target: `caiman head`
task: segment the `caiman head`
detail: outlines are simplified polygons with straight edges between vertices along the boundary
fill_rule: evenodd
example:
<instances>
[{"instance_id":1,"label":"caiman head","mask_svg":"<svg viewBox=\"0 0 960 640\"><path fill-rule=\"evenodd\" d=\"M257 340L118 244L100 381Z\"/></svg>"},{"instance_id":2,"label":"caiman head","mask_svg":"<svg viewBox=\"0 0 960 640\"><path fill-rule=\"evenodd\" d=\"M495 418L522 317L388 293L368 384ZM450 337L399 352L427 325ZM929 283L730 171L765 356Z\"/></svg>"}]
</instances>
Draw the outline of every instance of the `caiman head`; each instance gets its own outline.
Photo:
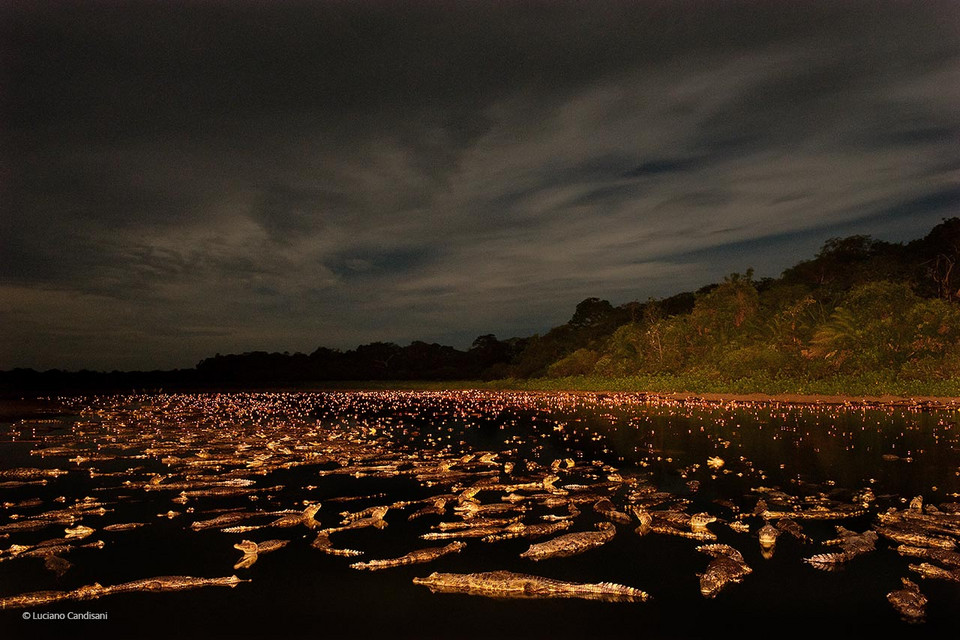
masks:
<instances>
[{"instance_id":1,"label":"caiman head","mask_svg":"<svg viewBox=\"0 0 960 640\"><path fill-rule=\"evenodd\" d=\"M432 572L429 576L423 577L413 577L413 583L415 584L429 586L440 584L440 574L437 572Z\"/></svg>"},{"instance_id":2,"label":"caiman head","mask_svg":"<svg viewBox=\"0 0 960 640\"><path fill-rule=\"evenodd\" d=\"M726 580L717 572L709 571L700 575L700 586L701 594L707 598L712 598L716 596L725 584Z\"/></svg>"},{"instance_id":3,"label":"caiman head","mask_svg":"<svg viewBox=\"0 0 960 640\"><path fill-rule=\"evenodd\" d=\"M321 503L315 503L307 506L303 511L303 515L304 521L308 523L314 520L314 517L321 507Z\"/></svg>"}]
</instances>

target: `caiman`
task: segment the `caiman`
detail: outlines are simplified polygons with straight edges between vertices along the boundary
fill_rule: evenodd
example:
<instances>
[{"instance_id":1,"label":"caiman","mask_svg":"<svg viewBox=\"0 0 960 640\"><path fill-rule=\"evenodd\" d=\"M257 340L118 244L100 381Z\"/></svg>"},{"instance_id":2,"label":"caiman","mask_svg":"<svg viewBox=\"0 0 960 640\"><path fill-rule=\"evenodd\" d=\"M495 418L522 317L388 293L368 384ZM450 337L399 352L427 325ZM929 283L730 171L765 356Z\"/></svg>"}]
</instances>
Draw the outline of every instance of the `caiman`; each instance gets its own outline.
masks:
<instances>
[{"instance_id":1,"label":"caiman","mask_svg":"<svg viewBox=\"0 0 960 640\"><path fill-rule=\"evenodd\" d=\"M709 532L707 525L717 521L717 517L705 512L694 514L690 517L689 524L693 532Z\"/></svg>"},{"instance_id":2,"label":"caiman","mask_svg":"<svg viewBox=\"0 0 960 640\"><path fill-rule=\"evenodd\" d=\"M631 523L632 519L629 515L616 509L614 504L608 498L603 498L595 503L593 506L594 511L602 515L612 521L627 524Z\"/></svg>"},{"instance_id":3,"label":"caiman","mask_svg":"<svg viewBox=\"0 0 960 640\"><path fill-rule=\"evenodd\" d=\"M653 518L649 511L642 507L632 506L631 509L634 514L637 518L640 524L635 530L637 534L642 536L645 535L651 531L651 527L653 523Z\"/></svg>"},{"instance_id":4,"label":"caiman","mask_svg":"<svg viewBox=\"0 0 960 640\"><path fill-rule=\"evenodd\" d=\"M434 547L416 550L398 558L373 560L366 562L359 562L348 565L353 569L373 571L407 565L426 563L446 555L458 552L467 546L465 542L455 541L443 547Z\"/></svg>"},{"instance_id":5,"label":"caiman","mask_svg":"<svg viewBox=\"0 0 960 640\"><path fill-rule=\"evenodd\" d=\"M58 578L64 575L73 565L71 562L57 555L51 554L44 557L44 564L45 568L55 573Z\"/></svg>"},{"instance_id":6,"label":"caiman","mask_svg":"<svg viewBox=\"0 0 960 640\"><path fill-rule=\"evenodd\" d=\"M924 533L918 530L912 529L896 528L887 526L877 527L877 532L887 538L900 544L921 547L935 547L947 550L951 550L956 548L956 544L954 540L948 537Z\"/></svg>"},{"instance_id":7,"label":"caiman","mask_svg":"<svg viewBox=\"0 0 960 640\"><path fill-rule=\"evenodd\" d=\"M321 503L313 503L307 505L305 509L299 514L293 514L284 516L266 526L271 527L291 527L301 525L307 526L309 528L319 528L319 523L314 517L321 507Z\"/></svg>"},{"instance_id":8,"label":"caiman","mask_svg":"<svg viewBox=\"0 0 960 640\"><path fill-rule=\"evenodd\" d=\"M751 573L752 569L746 564L741 553L737 549L724 544L701 545L696 549L715 558L709 564L705 572L699 575L701 594L707 598L714 598L728 583L740 583L743 577Z\"/></svg>"},{"instance_id":9,"label":"caiman","mask_svg":"<svg viewBox=\"0 0 960 640\"><path fill-rule=\"evenodd\" d=\"M29 480L39 478L54 478L70 473L66 470L54 469L22 468L14 468L16 469L0 470L0 478L10 478L22 480Z\"/></svg>"},{"instance_id":10,"label":"caiman","mask_svg":"<svg viewBox=\"0 0 960 640\"><path fill-rule=\"evenodd\" d=\"M47 479L40 479L42 480L18 481L8 481L0 482L0 489L6 489L21 488L27 486L45 486L49 483Z\"/></svg>"},{"instance_id":11,"label":"caiman","mask_svg":"<svg viewBox=\"0 0 960 640\"><path fill-rule=\"evenodd\" d=\"M242 582L250 582L233 575L228 577L214 578L200 578L188 576L164 576L144 579L104 588L107 593L111 594L116 593L139 592L157 592L178 591L210 586L235 587Z\"/></svg>"},{"instance_id":12,"label":"caiman","mask_svg":"<svg viewBox=\"0 0 960 640\"><path fill-rule=\"evenodd\" d=\"M243 552L243 557L234 565L234 569L250 568L258 559L260 553L267 553L282 548L287 545L289 541L285 540L270 540L258 543L248 540L244 540L234 545L235 548Z\"/></svg>"},{"instance_id":13,"label":"caiman","mask_svg":"<svg viewBox=\"0 0 960 640\"><path fill-rule=\"evenodd\" d=\"M765 522L764 526L759 529L758 533L758 537L761 550L761 554L764 559L771 559L773 556L777 538L780 532L777 528L773 527L769 522Z\"/></svg>"},{"instance_id":14,"label":"caiman","mask_svg":"<svg viewBox=\"0 0 960 640\"><path fill-rule=\"evenodd\" d=\"M716 521L715 517L706 513L701 513L692 515L682 511L674 510L657 510L659 511L646 512L653 518L648 530L659 534L679 536L705 542L717 541L716 535L708 529L706 525ZM636 532L642 535L645 530L642 523L641 528ZM641 517L640 513L635 509L636 514Z\"/></svg>"},{"instance_id":15,"label":"caiman","mask_svg":"<svg viewBox=\"0 0 960 640\"><path fill-rule=\"evenodd\" d=\"M941 579L956 582L960 582L960 570L950 570L925 562L918 565L911 564L907 566L909 569L918 573L924 578Z\"/></svg>"},{"instance_id":16,"label":"caiman","mask_svg":"<svg viewBox=\"0 0 960 640\"><path fill-rule=\"evenodd\" d=\"M147 591L154 592L177 591L209 586L218 586L233 587L244 581L234 576L219 578L199 578L187 576L162 576L105 587L97 583L80 587L71 591L42 591L23 594L0 599L0 609L21 608L52 604L58 602L72 600L87 600L96 599L110 594Z\"/></svg>"},{"instance_id":17,"label":"caiman","mask_svg":"<svg viewBox=\"0 0 960 640\"><path fill-rule=\"evenodd\" d=\"M769 550L775 546L777 538L779 534L779 530L767 522L758 532L759 543L762 549Z\"/></svg>"},{"instance_id":18,"label":"caiman","mask_svg":"<svg viewBox=\"0 0 960 640\"><path fill-rule=\"evenodd\" d=\"M284 510L286 511L260 512L244 512L226 513L207 520L195 521L189 527L194 531L199 531L212 528L223 528L249 519L266 516L284 516L302 514L300 511L296 511Z\"/></svg>"},{"instance_id":19,"label":"caiman","mask_svg":"<svg viewBox=\"0 0 960 640\"><path fill-rule=\"evenodd\" d=\"M436 515L443 516L446 511L446 506L450 499L446 497L437 497L425 507L424 507L408 516L408 520L411 520L428 515Z\"/></svg>"},{"instance_id":20,"label":"caiman","mask_svg":"<svg viewBox=\"0 0 960 640\"><path fill-rule=\"evenodd\" d=\"M528 550L520 554L520 557L528 558L534 561L538 561L551 558L557 558L573 556L603 545L614 537L616 533L616 528L612 523L603 522L598 525L599 531L577 532L563 535L541 543L532 545Z\"/></svg>"},{"instance_id":21,"label":"caiman","mask_svg":"<svg viewBox=\"0 0 960 640\"><path fill-rule=\"evenodd\" d=\"M943 564L956 568L960 568L960 553L937 548L921 547L917 547L906 545L901 545L897 547L898 553L903 556L909 556L937 561Z\"/></svg>"},{"instance_id":22,"label":"caiman","mask_svg":"<svg viewBox=\"0 0 960 640\"><path fill-rule=\"evenodd\" d=\"M548 535L559 531L568 529L573 523L569 520L561 520L563 521L535 523L527 525L519 522L506 526L502 532L489 535L482 538L482 541L488 543L497 542L522 537L533 538Z\"/></svg>"},{"instance_id":23,"label":"caiman","mask_svg":"<svg viewBox=\"0 0 960 640\"><path fill-rule=\"evenodd\" d=\"M868 530L858 534L841 526L836 527L839 538L823 542L827 545L841 545L842 552L833 553L817 554L809 558L804 558L805 562L816 568L824 570L831 570L848 561L860 555L874 550L878 537L876 531Z\"/></svg>"},{"instance_id":24,"label":"caiman","mask_svg":"<svg viewBox=\"0 0 960 640\"><path fill-rule=\"evenodd\" d=\"M887 599L891 604L895 608L905 621L912 623L922 622L925 615L925 608L927 603L927 599L920 591L918 585L906 578L902 578L903 589L893 591L887 594Z\"/></svg>"},{"instance_id":25,"label":"caiman","mask_svg":"<svg viewBox=\"0 0 960 640\"><path fill-rule=\"evenodd\" d=\"M793 519L820 520L836 520L860 517L866 513L866 509L859 506L842 505L838 505L834 508L829 508L825 506L816 506L805 510L791 511L772 510L768 509L758 514L766 520L770 520L788 517Z\"/></svg>"},{"instance_id":26,"label":"caiman","mask_svg":"<svg viewBox=\"0 0 960 640\"><path fill-rule=\"evenodd\" d=\"M474 518L481 515L486 516L492 514L501 514L509 512L521 511L522 512L527 510L526 506L506 503L504 504L495 503L487 504L482 504L471 502L466 502L454 507L454 511L463 518L468 519Z\"/></svg>"},{"instance_id":27,"label":"caiman","mask_svg":"<svg viewBox=\"0 0 960 640\"><path fill-rule=\"evenodd\" d=\"M580 515L581 513L573 503L567 504L568 509L568 513L565 515L550 514L540 515L542 520L549 521L572 520Z\"/></svg>"},{"instance_id":28,"label":"caiman","mask_svg":"<svg viewBox=\"0 0 960 640\"><path fill-rule=\"evenodd\" d=\"M420 538L426 540L435 540L465 538L483 538L488 536L500 534L505 532L505 527L501 526L483 526L479 527L473 527L454 531L436 532L429 532L421 535Z\"/></svg>"},{"instance_id":29,"label":"caiman","mask_svg":"<svg viewBox=\"0 0 960 640\"><path fill-rule=\"evenodd\" d=\"M390 505L382 505L367 508L357 512L344 511L339 514L343 517L341 524L346 525L359 520L372 517L382 519L390 508Z\"/></svg>"},{"instance_id":30,"label":"caiman","mask_svg":"<svg viewBox=\"0 0 960 640\"><path fill-rule=\"evenodd\" d=\"M390 507L384 506L379 506L370 511L370 515L353 520L341 526L323 529L322 532L328 534L349 530L370 527L381 529L386 528L387 522L383 519Z\"/></svg>"},{"instance_id":31,"label":"caiman","mask_svg":"<svg viewBox=\"0 0 960 640\"><path fill-rule=\"evenodd\" d=\"M705 542L713 541L717 540L717 536L708 530L704 531L688 531L669 525L658 525L654 524L649 530L655 533L666 535L672 535ZM638 533L640 532L640 528L638 528Z\"/></svg>"},{"instance_id":32,"label":"caiman","mask_svg":"<svg viewBox=\"0 0 960 640\"><path fill-rule=\"evenodd\" d=\"M776 528L781 531L786 532L799 541L806 543L812 542L811 538L805 534L804 534L800 524L788 517L781 517L776 524Z\"/></svg>"},{"instance_id":33,"label":"caiman","mask_svg":"<svg viewBox=\"0 0 960 640\"><path fill-rule=\"evenodd\" d=\"M73 529L67 528L65 530L65 538L71 538L82 539L92 535L95 531L94 529L86 526L80 525Z\"/></svg>"},{"instance_id":34,"label":"caiman","mask_svg":"<svg viewBox=\"0 0 960 640\"><path fill-rule=\"evenodd\" d=\"M102 530L109 532L118 532L132 530L146 525L148 523L138 522L131 522L127 523L121 523L104 526Z\"/></svg>"},{"instance_id":35,"label":"caiman","mask_svg":"<svg viewBox=\"0 0 960 640\"><path fill-rule=\"evenodd\" d=\"M312 547L330 555L352 557L363 555L364 551L342 548L334 548L330 540L329 534L320 531L317 536L311 544Z\"/></svg>"},{"instance_id":36,"label":"caiman","mask_svg":"<svg viewBox=\"0 0 960 640\"><path fill-rule=\"evenodd\" d=\"M605 582L597 583L574 583L543 577L504 571L467 574L433 573L427 577L413 579L413 583L429 587L432 592L449 593L460 593L498 598L575 598L608 601L646 601L651 596L642 590L622 585Z\"/></svg>"},{"instance_id":37,"label":"caiman","mask_svg":"<svg viewBox=\"0 0 960 640\"><path fill-rule=\"evenodd\" d=\"M438 523L431 528L435 530L444 531L455 531L459 530L483 527L504 527L519 522L523 516L517 516L509 518L489 518L477 519L466 521L459 521L451 522L443 521Z\"/></svg>"}]
</instances>

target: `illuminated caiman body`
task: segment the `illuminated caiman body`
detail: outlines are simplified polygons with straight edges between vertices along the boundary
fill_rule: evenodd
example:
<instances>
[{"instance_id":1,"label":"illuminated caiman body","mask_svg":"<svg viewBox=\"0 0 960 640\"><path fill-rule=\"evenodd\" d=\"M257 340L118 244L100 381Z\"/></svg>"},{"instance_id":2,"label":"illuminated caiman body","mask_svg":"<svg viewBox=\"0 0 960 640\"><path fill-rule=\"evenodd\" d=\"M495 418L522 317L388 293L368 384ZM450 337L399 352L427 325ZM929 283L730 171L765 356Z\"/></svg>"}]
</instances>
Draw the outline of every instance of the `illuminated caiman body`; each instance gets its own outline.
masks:
<instances>
[{"instance_id":1,"label":"illuminated caiman body","mask_svg":"<svg viewBox=\"0 0 960 640\"><path fill-rule=\"evenodd\" d=\"M876 529L881 535L900 544L918 547L934 547L947 550L956 549L956 544L952 536L960 536L960 514L938 512L928 505L926 514L923 509L922 498L918 495L911 502L907 510L899 511L892 509L878 515L878 519L882 525Z\"/></svg>"},{"instance_id":2,"label":"illuminated caiman body","mask_svg":"<svg viewBox=\"0 0 960 640\"><path fill-rule=\"evenodd\" d=\"M919 531L913 531L889 527L878 527L877 532L889 539L900 544L923 547L935 547L947 550L956 549L956 543L951 538L929 534Z\"/></svg>"},{"instance_id":3,"label":"illuminated caiman body","mask_svg":"<svg viewBox=\"0 0 960 640\"><path fill-rule=\"evenodd\" d=\"M741 553L734 548L724 544L700 545L697 550L710 555L714 558L709 564L705 572L700 575L700 589L703 596L709 598L714 598L728 583L739 583L743 577L751 573L752 569L746 564Z\"/></svg>"},{"instance_id":4,"label":"illuminated caiman body","mask_svg":"<svg viewBox=\"0 0 960 640\"><path fill-rule=\"evenodd\" d=\"M298 511L284 510L286 511L256 512L244 512L226 513L207 520L195 521L189 527L194 531L199 531L207 529L216 528L220 529L254 518L268 516L283 516L299 514L303 512Z\"/></svg>"},{"instance_id":5,"label":"illuminated caiman body","mask_svg":"<svg viewBox=\"0 0 960 640\"><path fill-rule=\"evenodd\" d=\"M69 507L55 510L0 525L0 534L10 532L36 531L51 526L59 525L64 526L70 526L75 524L86 516L91 515L102 516L108 512L103 503L92 499L84 499Z\"/></svg>"},{"instance_id":6,"label":"illuminated caiman body","mask_svg":"<svg viewBox=\"0 0 960 640\"><path fill-rule=\"evenodd\" d=\"M320 532L328 534L344 531L369 527L374 527L380 529L384 528L388 525L384 518L389 509L389 506L382 506L371 509L369 515L352 520L346 519L346 523L341 526L324 529Z\"/></svg>"},{"instance_id":7,"label":"illuminated caiman body","mask_svg":"<svg viewBox=\"0 0 960 640\"><path fill-rule=\"evenodd\" d=\"M758 538L762 548L772 548L775 544L780 532L779 530L768 523L766 523L758 532Z\"/></svg>"},{"instance_id":8,"label":"illuminated caiman body","mask_svg":"<svg viewBox=\"0 0 960 640\"><path fill-rule=\"evenodd\" d=\"M647 511L652 518L652 522L648 530L658 534L678 536L705 542L717 541L716 535L709 530L706 525L717 520L715 517L705 513L691 515L685 512L673 510ZM643 523L637 532L643 534Z\"/></svg>"},{"instance_id":9,"label":"illuminated caiman body","mask_svg":"<svg viewBox=\"0 0 960 640\"><path fill-rule=\"evenodd\" d=\"M102 530L110 532L119 532L132 530L146 525L148 523L138 522L131 522L127 523L120 523L104 526Z\"/></svg>"},{"instance_id":10,"label":"illuminated caiman body","mask_svg":"<svg viewBox=\"0 0 960 640\"><path fill-rule=\"evenodd\" d=\"M563 521L535 523L527 525L519 522L506 526L503 532L489 535L482 538L482 541L489 543L524 537L530 538L543 536L558 532L569 528L573 523L569 520L561 520Z\"/></svg>"},{"instance_id":11,"label":"illuminated caiman body","mask_svg":"<svg viewBox=\"0 0 960 640\"><path fill-rule=\"evenodd\" d=\"M860 517L868 512L860 506L852 505L836 505L832 508L818 505L805 510L789 511L773 510L767 509L758 514L766 520L773 520L781 518L790 518L800 520L836 520Z\"/></svg>"},{"instance_id":12,"label":"illuminated caiman body","mask_svg":"<svg viewBox=\"0 0 960 640\"><path fill-rule=\"evenodd\" d=\"M841 526L836 527L839 538L823 542L827 545L840 545L842 550L836 553L818 554L803 560L816 568L829 570L858 556L874 550L878 537L877 532L868 530L858 534Z\"/></svg>"},{"instance_id":13,"label":"illuminated caiman body","mask_svg":"<svg viewBox=\"0 0 960 640\"><path fill-rule=\"evenodd\" d=\"M947 580L953 582L960 582L960 570L950 570L925 562L918 565L911 564L907 567L912 571L919 573L923 578L927 578Z\"/></svg>"},{"instance_id":14,"label":"illuminated caiman body","mask_svg":"<svg viewBox=\"0 0 960 640\"><path fill-rule=\"evenodd\" d=\"M595 583L574 583L542 577L505 571L466 574L434 573L427 577L413 579L413 583L429 587L432 592L449 593L460 593L498 598L574 598L609 601L645 601L651 596L642 590L622 585L607 582Z\"/></svg>"},{"instance_id":15,"label":"illuminated caiman body","mask_svg":"<svg viewBox=\"0 0 960 640\"><path fill-rule=\"evenodd\" d=\"M250 568L258 559L260 553L267 553L282 548L287 545L289 541L285 540L270 540L258 543L248 540L244 540L234 545L235 548L243 552L243 557L234 565L234 569Z\"/></svg>"},{"instance_id":16,"label":"illuminated caiman body","mask_svg":"<svg viewBox=\"0 0 960 640\"><path fill-rule=\"evenodd\" d=\"M221 532L230 533L243 533L255 530L272 527L286 528L301 525L314 529L318 528L319 524L314 517L321 507L320 503L309 504L303 511L293 511L277 512L285 514L270 523L259 525L229 527L221 529ZM191 527L192 529L196 524L207 525L213 521L207 521L199 523L194 523Z\"/></svg>"},{"instance_id":17,"label":"illuminated caiman body","mask_svg":"<svg viewBox=\"0 0 960 640\"><path fill-rule=\"evenodd\" d=\"M447 504L451 499L447 497L435 497L428 505L413 513L408 516L408 520L412 520L421 517L429 515L437 515L441 516L445 514Z\"/></svg>"},{"instance_id":18,"label":"illuminated caiman body","mask_svg":"<svg viewBox=\"0 0 960 640\"><path fill-rule=\"evenodd\" d=\"M631 517L627 514L617 510L612 502L609 499L605 498L596 502L593 507L595 511L612 521L627 524L631 523L632 521Z\"/></svg>"},{"instance_id":19,"label":"illuminated caiman body","mask_svg":"<svg viewBox=\"0 0 960 640\"><path fill-rule=\"evenodd\" d=\"M955 568L960 568L960 553L939 548L917 547L906 545L900 545L897 549L898 553L903 556L909 556L937 561L943 564L951 566Z\"/></svg>"},{"instance_id":20,"label":"illuminated caiman body","mask_svg":"<svg viewBox=\"0 0 960 640\"><path fill-rule=\"evenodd\" d=\"M0 470L0 478L9 478L21 480L30 480L40 478L54 478L69 473L68 471L59 469L20 468Z\"/></svg>"},{"instance_id":21,"label":"illuminated caiman body","mask_svg":"<svg viewBox=\"0 0 960 640\"><path fill-rule=\"evenodd\" d=\"M350 512L346 511L340 513L343 519L341 522L342 525L348 525L354 522L363 520L369 518L383 519L391 507L390 504L370 507L356 512Z\"/></svg>"},{"instance_id":22,"label":"illuminated caiman body","mask_svg":"<svg viewBox=\"0 0 960 640\"><path fill-rule=\"evenodd\" d=\"M776 528L781 531L786 532L799 541L807 543L812 542L812 539L804 533L799 523L788 517L781 517L776 524Z\"/></svg>"},{"instance_id":23,"label":"illuminated caiman body","mask_svg":"<svg viewBox=\"0 0 960 640\"><path fill-rule=\"evenodd\" d=\"M72 540L68 534L68 537L45 540L33 545L19 545L15 544L4 550L0 549L0 563L15 558L40 558L44 560L45 567L54 572L59 576L71 567L71 563L60 556L71 552L78 548L97 549L102 549L105 543L101 540L77 546L74 540L80 536L74 536Z\"/></svg>"},{"instance_id":24,"label":"illuminated caiman body","mask_svg":"<svg viewBox=\"0 0 960 640\"><path fill-rule=\"evenodd\" d=\"M317 536L311 544L312 548L317 549L329 555L351 557L363 555L363 551L353 549L341 548L334 548L330 539L329 534L325 532L319 532Z\"/></svg>"},{"instance_id":25,"label":"illuminated caiman body","mask_svg":"<svg viewBox=\"0 0 960 640\"><path fill-rule=\"evenodd\" d=\"M891 604L901 615L906 622L921 622L925 615L925 608L927 603L927 599L920 591L919 586L906 578L902 578L903 589L893 591L887 594L887 599Z\"/></svg>"},{"instance_id":26,"label":"illuminated caiman body","mask_svg":"<svg viewBox=\"0 0 960 640\"><path fill-rule=\"evenodd\" d=\"M603 545L614 537L616 533L616 528L612 523L603 522L598 525L599 531L577 532L563 535L541 543L532 545L528 550L520 554L521 557L528 558L534 561L538 561L550 558L559 558L573 556Z\"/></svg>"},{"instance_id":27,"label":"illuminated caiman body","mask_svg":"<svg viewBox=\"0 0 960 640\"><path fill-rule=\"evenodd\" d=\"M209 586L223 586L232 588L244 581L234 576L219 578L199 578L187 576L165 576L134 581L118 585L105 587L97 583L80 587L71 591L42 591L23 594L0 599L0 609L22 608L43 605L72 600L90 600L117 593L178 591Z\"/></svg>"},{"instance_id":28,"label":"illuminated caiman body","mask_svg":"<svg viewBox=\"0 0 960 640\"><path fill-rule=\"evenodd\" d=\"M454 531L436 532L429 532L421 535L420 538L426 540L435 540L465 538L482 538L493 535L496 535L504 532L504 527L500 526L484 526L480 527L473 527Z\"/></svg>"},{"instance_id":29,"label":"illuminated caiman body","mask_svg":"<svg viewBox=\"0 0 960 640\"><path fill-rule=\"evenodd\" d=\"M440 522L431 528L441 531L455 531L474 528L489 527L504 527L519 522L523 516L518 516L510 518L487 518L470 520L453 522Z\"/></svg>"},{"instance_id":30,"label":"illuminated caiman body","mask_svg":"<svg viewBox=\"0 0 960 640\"><path fill-rule=\"evenodd\" d=\"M359 562L349 565L353 569L373 571L407 565L426 563L446 555L458 552L467 546L465 542L455 541L443 547L434 547L416 550L398 558L373 560L366 562Z\"/></svg>"}]
</instances>

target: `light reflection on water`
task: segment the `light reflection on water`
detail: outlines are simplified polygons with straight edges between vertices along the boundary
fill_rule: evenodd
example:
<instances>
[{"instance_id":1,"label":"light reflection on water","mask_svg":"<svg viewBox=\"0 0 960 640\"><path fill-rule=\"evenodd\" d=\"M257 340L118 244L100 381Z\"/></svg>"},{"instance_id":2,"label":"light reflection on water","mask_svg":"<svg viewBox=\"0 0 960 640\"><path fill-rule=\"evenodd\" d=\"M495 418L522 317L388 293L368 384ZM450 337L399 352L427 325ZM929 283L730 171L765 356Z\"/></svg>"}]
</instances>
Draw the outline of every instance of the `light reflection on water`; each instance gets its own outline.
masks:
<instances>
[{"instance_id":1,"label":"light reflection on water","mask_svg":"<svg viewBox=\"0 0 960 640\"><path fill-rule=\"evenodd\" d=\"M417 637L599 637L635 635L642 628L653 637L697 637L754 626L757 634L784 616L811 633L839 626L856 630L897 628L905 634L934 631L951 623L960 598L958 584L918 578L888 539L835 572L818 571L801 560L832 549L821 544L836 536L836 524L860 533L877 525L877 515L890 508L903 510L914 496L947 509L960 492L957 411L916 406L887 407L681 402L627 394L556 394L480 392L342 392L328 393L113 397L71 401L77 416L57 422L19 421L0 431L0 469L57 468L70 471L45 483L0 488L3 525L61 508L87 496L103 503L106 514L85 513L80 520L105 542L104 549L79 549L65 556L75 565L58 578L36 559L0 557L0 597L43 589L67 590L95 582L106 585L158 575L239 576L252 581L233 589L210 589L170 594L125 594L92 602L49 605L43 609L111 611L106 634L291 636L310 625L327 637L366 637L371 627ZM458 520L451 501L440 514L407 519L431 497L455 494L493 475L517 486L557 475L556 486L603 486L614 506L628 514L631 506L717 516L708 527L722 542L738 548L753 572L709 601L700 595L698 579L711 558L696 551L697 541L666 534L636 535L637 522L619 524L614 540L582 555L533 563L518 556L532 541L523 538L490 544L470 539L464 551L429 563L370 573L348 569L352 559L327 555L309 546L316 533L303 526L258 530L241 534L191 530L190 524L229 510L294 510L319 500L318 527L339 526L342 512L411 500L423 503L389 510L384 526L332 533L336 545L365 551L364 559L397 557L428 544L419 537L440 522ZM431 593L411 580L433 572L481 572L502 569L582 582L610 581L638 587L654 595L651 603L627 604L569 601L509 601ZM812 544L781 534L772 553L763 553L756 535L764 520L750 514L760 499L781 510L803 510L823 504L853 506L871 498L863 515L828 521L800 521ZM916 580L930 600L926 624L906 626L886 601L885 594L900 587L901 576ZM185 496L163 484L225 480L253 479L253 490L233 496ZM243 538L291 540L247 569L232 570L241 554L232 547ZM60 524L36 531L10 531L0 546L29 545L63 534ZM46 631L19 621L19 612L1 612L0 627L20 638ZM591 530L605 517L584 502L569 531ZM537 494L533 489L501 490L474 495L479 504L503 503L505 497ZM524 522L567 512L531 498ZM148 525L120 533L102 531L107 524L144 521ZM448 463L449 478L424 471ZM660 503L643 503L655 492ZM493 463L477 463L485 452ZM740 521L749 531L730 528Z\"/></svg>"}]
</instances>

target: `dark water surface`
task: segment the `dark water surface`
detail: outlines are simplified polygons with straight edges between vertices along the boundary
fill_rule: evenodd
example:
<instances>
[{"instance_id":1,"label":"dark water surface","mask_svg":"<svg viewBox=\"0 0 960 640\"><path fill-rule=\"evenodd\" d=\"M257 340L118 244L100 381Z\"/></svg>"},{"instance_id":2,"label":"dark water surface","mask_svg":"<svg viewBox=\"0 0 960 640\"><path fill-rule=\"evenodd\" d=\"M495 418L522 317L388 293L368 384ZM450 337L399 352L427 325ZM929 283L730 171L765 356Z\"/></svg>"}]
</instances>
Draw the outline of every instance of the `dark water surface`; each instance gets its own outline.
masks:
<instances>
[{"instance_id":1,"label":"dark water surface","mask_svg":"<svg viewBox=\"0 0 960 640\"><path fill-rule=\"evenodd\" d=\"M329 393L118 396L69 400L64 416L0 422L0 555L0 598L42 590L67 591L95 583L107 586L156 576L237 577L249 581L232 588L212 587L169 593L130 593L0 611L0 638L61 637L143 638L410 637L432 638L734 637L952 637L960 622L960 583L922 577L908 566L922 561L897 553L898 543L881 535L873 549L827 572L803 560L839 549L822 543L837 537L837 525L858 533L879 527L878 515L892 508L903 512L917 495L934 516L960 512L960 430L957 410L911 406L889 407L680 402L627 394L554 394L485 392L339 392ZM459 522L469 509L493 504L526 506L521 522L531 524L571 513L558 502L568 495L606 497L633 521L616 523L617 535L605 545L576 556L533 562L518 554L550 537L487 542L471 537L462 551L431 562L371 572L349 568L352 562L398 557L412 550L450 543L420 539L441 522ZM411 580L436 572L465 573L506 570L580 582L614 582L642 589L653 597L647 602L488 598L474 595L434 593ZM700 594L699 578L712 558L696 549L707 542L665 533L638 534L633 507L657 513L711 514L710 533L740 551L753 572L709 599ZM216 528L193 530L191 523L242 511L299 511L319 501L315 521L229 533ZM812 543L782 533L766 558L758 542L761 498L771 511L802 513L821 508L840 512L832 519L796 519ZM16 552L83 525L95 531L73 545L104 543L59 554L73 565L60 575L45 567L43 557L23 557ZM364 552L355 558L332 555L310 545L320 530L341 526L342 514L380 505L392 505L380 526L329 533L332 546ZM887 601L886 594L900 587L903 576L915 581L929 601L925 622L908 625ZM245 570L232 568L242 554L232 546L243 540L289 540ZM585 498L566 533L592 530L607 517ZM107 613L108 620L23 620L24 614L87 612ZM448 497L437 513L409 518L439 495ZM236 495L191 495L189 486L233 490ZM77 516L67 523L43 515L72 508ZM128 531L104 531L111 523L147 523ZM259 516L238 525L267 525L281 516ZM32 519L49 525L24 530L9 526ZM46 477L43 469L67 471Z\"/></svg>"}]
</instances>

